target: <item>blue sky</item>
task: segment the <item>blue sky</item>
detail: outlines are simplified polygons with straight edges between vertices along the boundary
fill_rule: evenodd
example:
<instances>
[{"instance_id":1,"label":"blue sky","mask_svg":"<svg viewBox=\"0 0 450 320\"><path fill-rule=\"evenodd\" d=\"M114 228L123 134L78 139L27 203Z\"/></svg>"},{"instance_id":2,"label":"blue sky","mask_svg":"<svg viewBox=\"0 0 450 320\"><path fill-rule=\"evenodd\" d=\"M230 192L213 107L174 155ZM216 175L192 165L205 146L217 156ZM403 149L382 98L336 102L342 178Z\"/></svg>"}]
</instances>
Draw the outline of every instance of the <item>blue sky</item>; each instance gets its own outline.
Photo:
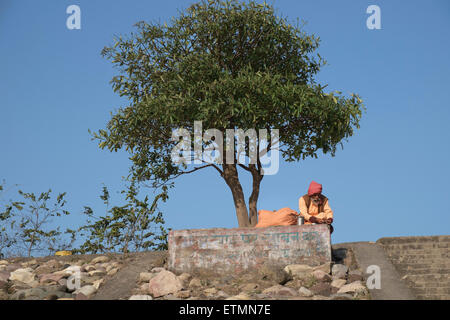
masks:
<instances>
[{"instance_id":1,"label":"blue sky","mask_svg":"<svg viewBox=\"0 0 450 320\"><path fill-rule=\"evenodd\" d=\"M428 235L449 234L450 214L447 203L450 192L450 135L449 127L450 63L449 59L450 3L446 1L311 1L270 1L280 14L292 21L298 17L307 21L306 30L321 37L321 46L318 52L330 63L320 71L317 81L329 84L328 88L348 94L354 92L360 94L367 108L358 131L334 157L326 156L297 163L281 163L279 174L264 177L258 208L271 210L288 207L298 210L298 198L305 193L311 180L321 183L335 213L335 230L331 242L372 241L385 236ZM80 224L83 205L90 205L98 213L104 212L102 201L98 198L103 182L113 193L120 191L124 184L121 177L127 175L130 162L125 152L112 153L98 148L96 142L91 141L88 131L104 128L111 112L127 103L113 92L109 82L116 73L109 61L100 56L103 46L112 44L114 35L129 34L137 21L166 21L195 1L105 1L101 0L89 1L23 1L1 0L0 5L0 137L1 144L0 178L29 192L41 192L50 188L56 192L67 192L71 215L64 222L67 227ZM180 178L163 207L167 226L176 229L226 227L238 227L231 195L224 181L211 168ZM66 9L71 3L81 7L81 30L67 30L66 25ZM369 30L366 26L366 8L373 3L381 8L381 30ZM248 197L250 176L242 171L241 176ZM114 195L115 204L121 204L119 195Z\"/></svg>"}]
</instances>

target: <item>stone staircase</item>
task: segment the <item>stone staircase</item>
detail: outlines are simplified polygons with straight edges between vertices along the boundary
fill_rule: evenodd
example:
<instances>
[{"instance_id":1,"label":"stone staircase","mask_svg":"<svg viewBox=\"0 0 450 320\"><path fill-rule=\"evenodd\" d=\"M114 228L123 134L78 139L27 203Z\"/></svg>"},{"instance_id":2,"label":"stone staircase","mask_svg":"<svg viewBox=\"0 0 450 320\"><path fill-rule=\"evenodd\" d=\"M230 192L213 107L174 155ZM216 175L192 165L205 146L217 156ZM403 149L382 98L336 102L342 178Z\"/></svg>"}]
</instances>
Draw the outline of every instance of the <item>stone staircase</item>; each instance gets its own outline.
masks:
<instances>
[{"instance_id":1,"label":"stone staircase","mask_svg":"<svg viewBox=\"0 0 450 320\"><path fill-rule=\"evenodd\" d=\"M398 273L415 295L417 299L430 300L450 300L450 236L422 236L420 237L391 237L378 239L377 243L383 246L389 260L395 267Z\"/></svg>"}]
</instances>

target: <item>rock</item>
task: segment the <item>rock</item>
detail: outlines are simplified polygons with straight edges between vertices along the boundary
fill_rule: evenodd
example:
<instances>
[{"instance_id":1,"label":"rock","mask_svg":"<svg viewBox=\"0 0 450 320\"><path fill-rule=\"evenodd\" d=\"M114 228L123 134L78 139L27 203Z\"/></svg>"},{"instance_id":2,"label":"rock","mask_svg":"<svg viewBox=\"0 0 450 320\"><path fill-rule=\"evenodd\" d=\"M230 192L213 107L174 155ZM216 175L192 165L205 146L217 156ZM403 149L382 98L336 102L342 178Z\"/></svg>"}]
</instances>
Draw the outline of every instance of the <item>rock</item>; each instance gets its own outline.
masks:
<instances>
[{"instance_id":1,"label":"rock","mask_svg":"<svg viewBox=\"0 0 450 320\"><path fill-rule=\"evenodd\" d=\"M343 286L339 289L337 293L367 293L367 288L360 282L362 281L356 281L349 284L347 284Z\"/></svg>"},{"instance_id":2,"label":"rock","mask_svg":"<svg viewBox=\"0 0 450 320\"><path fill-rule=\"evenodd\" d=\"M200 279L198 278L193 278L189 283L189 287L192 288L201 287L202 285L202 283Z\"/></svg>"},{"instance_id":3,"label":"rock","mask_svg":"<svg viewBox=\"0 0 450 320\"><path fill-rule=\"evenodd\" d=\"M88 297L82 293L77 293L74 299L75 300L88 300Z\"/></svg>"},{"instance_id":4,"label":"rock","mask_svg":"<svg viewBox=\"0 0 450 320\"><path fill-rule=\"evenodd\" d=\"M186 299L190 297L191 293L191 291L189 290L183 290L181 291L180 291L176 293L175 292L175 296L179 298Z\"/></svg>"},{"instance_id":5,"label":"rock","mask_svg":"<svg viewBox=\"0 0 450 320\"><path fill-rule=\"evenodd\" d=\"M301 287L298 291L300 295L300 296L305 297L312 297L314 295L313 292L308 289L304 287Z\"/></svg>"},{"instance_id":6,"label":"rock","mask_svg":"<svg viewBox=\"0 0 450 320\"><path fill-rule=\"evenodd\" d=\"M152 297L149 295L135 295L131 296L128 300L152 300Z\"/></svg>"},{"instance_id":7,"label":"rock","mask_svg":"<svg viewBox=\"0 0 450 320\"><path fill-rule=\"evenodd\" d=\"M84 265L81 267L81 271L84 272L88 272L96 270L95 266L91 264L86 264L88 265Z\"/></svg>"},{"instance_id":8,"label":"rock","mask_svg":"<svg viewBox=\"0 0 450 320\"><path fill-rule=\"evenodd\" d=\"M331 286L339 289L346 284L346 280L344 279L336 279L331 282Z\"/></svg>"},{"instance_id":9,"label":"rock","mask_svg":"<svg viewBox=\"0 0 450 320\"><path fill-rule=\"evenodd\" d=\"M114 268L109 271L107 273L108 276L113 276L117 273L119 269L118 268Z\"/></svg>"},{"instance_id":10,"label":"rock","mask_svg":"<svg viewBox=\"0 0 450 320\"><path fill-rule=\"evenodd\" d=\"M0 265L8 265L9 264L7 260L0 260Z\"/></svg>"},{"instance_id":11,"label":"rock","mask_svg":"<svg viewBox=\"0 0 450 320\"><path fill-rule=\"evenodd\" d=\"M308 289L316 295L326 296L327 297L331 295L332 291L331 286L329 283L325 282L321 282L314 285L310 288Z\"/></svg>"},{"instance_id":12,"label":"rock","mask_svg":"<svg viewBox=\"0 0 450 320\"><path fill-rule=\"evenodd\" d=\"M188 273L182 273L182 274L178 276L178 278L183 284L184 287L186 283L191 280L192 276Z\"/></svg>"},{"instance_id":13,"label":"rock","mask_svg":"<svg viewBox=\"0 0 450 320\"><path fill-rule=\"evenodd\" d=\"M325 296L320 295L316 295L312 297L312 300L329 300L329 298Z\"/></svg>"},{"instance_id":14,"label":"rock","mask_svg":"<svg viewBox=\"0 0 450 320\"><path fill-rule=\"evenodd\" d=\"M348 267L346 265L340 264L334 264L332 268L332 275L333 279L344 279L346 276L348 271Z\"/></svg>"},{"instance_id":15,"label":"rock","mask_svg":"<svg viewBox=\"0 0 450 320\"><path fill-rule=\"evenodd\" d=\"M71 297L67 297L69 298L59 298L56 300L75 300L75 298Z\"/></svg>"},{"instance_id":16,"label":"rock","mask_svg":"<svg viewBox=\"0 0 450 320\"><path fill-rule=\"evenodd\" d=\"M320 270L328 274L332 273L331 272L331 263L329 262L324 264L323 264L319 266L314 267L313 270L313 271Z\"/></svg>"},{"instance_id":17,"label":"rock","mask_svg":"<svg viewBox=\"0 0 450 320\"><path fill-rule=\"evenodd\" d=\"M351 270L353 271L349 271L348 274L351 275L356 275L363 276L363 273L359 270Z\"/></svg>"},{"instance_id":18,"label":"rock","mask_svg":"<svg viewBox=\"0 0 450 320\"><path fill-rule=\"evenodd\" d=\"M314 271L313 270L312 276L319 281L330 281L331 279L330 275L319 269Z\"/></svg>"},{"instance_id":19,"label":"rock","mask_svg":"<svg viewBox=\"0 0 450 320\"><path fill-rule=\"evenodd\" d=\"M301 279L306 278L311 275L314 269L311 267L307 265L300 264L296 264L294 265L289 265L284 268L284 270L294 278L299 278Z\"/></svg>"},{"instance_id":20,"label":"rock","mask_svg":"<svg viewBox=\"0 0 450 320\"><path fill-rule=\"evenodd\" d=\"M247 283L249 284L245 284L240 287L240 291L241 290L244 292L251 292L259 288L259 285L256 283Z\"/></svg>"},{"instance_id":21,"label":"rock","mask_svg":"<svg viewBox=\"0 0 450 320\"><path fill-rule=\"evenodd\" d=\"M80 266L70 266L69 264L69 266L60 271L54 272L54 274L61 274L63 278L66 278L76 274L81 274L81 270Z\"/></svg>"},{"instance_id":22,"label":"rock","mask_svg":"<svg viewBox=\"0 0 450 320\"><path fill-rule=\"evenodd\" d=\"M24 300L30 297L34 297L38 299L43 299L46 294L46 291L42 288L28 288L30 289L25 289L19 290L13 294L10 298L12 300Z\"/></svg>"},{"instance_id":23,"label":"rock","mask_svg":"<svg viewBox=\"0 0 450 320\"><path fill-rule=\"evenodd\" d=\"M10 274L9 280L14 281L19 281L26 284L29 284L35 281L35 274L34 274L32 269L30 268L25 268L21 269L18 269L14 271Z\"/></svg>"},{"instance_id":24,"label":"rock","mask_svg":"<svg viewBox=\"0 0 450 320\"><path fill-rule=\"evenodd\" d=\"M225 292L221 290L217 292L216 296L219 298L228 298L229 296L230 295Z\"/></svg>"},{"instance_id":25,"label":"rock","mask_svg":"<svg viewBox=\"0 0 450 320\"><path fill-rule=\"evenodd\" d=\"M154 273L146 272L142 272L141 274L140 272L139 278L139 282L149 282L152 278L156 276L156 274Z\"/></svg>"},{"instance_id":26,"label":"rock","mask_svg":"<svg viewBox=\"0 0 450 320\"><path fill-rule=\"evenodd\" d=\"M263 290L263 292L262 293L274 296L294 296L298 295L298 292L294 289L280 285L276 285Z\"/></svg>"},{"instance_id":27,"label":"rock","mask_svg":"<svg viewBox=\"0 0 450 320\"><path fill-rule=\"evenodd\" d=\"M7 289L9 285L7 281L4 281L0 280L0 291L7 291Z\"/></svg>"},{"instance_id":28,"label":"rock","mask_svg":"<svg viewBox=\"0 0 450 320\"><path fill-rule=\"evenodd\" d=\"M7 271L0 271L0 281L4 281L4 282L8 281L9 278L11 273Z\"/></svg>"},{"instance_id":29,"label":"rock","mask_svg":"<svg viewBox=\"0 0 450 320\"><path fill-rule=\"evenodd\" d=\"M57 260L53 259L48 261L42 266L46 266L54 269L58 269L61 268L61 263Z\"/></svg>"},{"instance_id":30,"label":"rock","mask_svg":"<svg viewBox=\"0 0 450 320\"><path fill-rule=\"evenodd\" d=\"M90 264L94 264L94 265L98 263L105 263L109 261L111 259L105 256L100 256L95 258L90 262Z\"/></svg>"},{"instance_id":31,"label":"rock","mask_svg":"<svg viewBox=\"0 0 450 320\"><path fill-rule=\"evenodd\" d=\"M38 266L34 271L34 273L38 276L45 274L50 274L54 272L55 270L55 269L49 266L45 265L40 265L42 266Z\"/></svg>"},{"instance_id":32,"label":"rock","mask_svg":"<svg viewBox=\"0 0 450 320\"><path fill-rule=\"evenodd\" d=\"M63 278L63 275L61 274L56 274L52 273L54 274L44 274L40 276L40 278L39 283L42 284L56 283Z\"/></svg>"},{"instance_id":33,"label":"rock","mask_svg":"<svg viewBox=\"0 0 450 320\"><path fill-rule=\"evenodd\" d=\"M102 268L101 269L97 269L89 272L88 273L89 276L94 277L96 276L101 277L106 275L106 270Z\"/></svg>"},{"instance_id":34,"label":"rock","mask_svg":"<svg viewBox=\"0 0 450 320\"><path fill-rule=\"evenodd\" d=\"M347 278L348 282L349 283L350 283L358 281L363 281L364 279L362 275L354 274L349 274Z\"/></svg>"},{"instance_id":35,"label":"rock","mask_svg":"<svg viewBox=\"0 0 450 320\"><path fill-rule=\"evenodd\" d=\"M337 294L332 294L329 298L329 299L334 300L353 300L353 296L348 294L340 293L335 293Z\"/></svg>"},{"instance_id":36,"label":"rock","mask_svg":"<svg viewBox=\"0 0 450 320\"><path fill-rule=\"evenodd\" d=\"M154 297L158 297L170 294L177 292L181 290L183 286L181 282L176 275L169 271L164 270L160 272L154 277L150 280L148 285L150 294Z\"/></svg>"},{"instance_id":37,"label":"rock","mask_svg":"<svg viewBox=\"0 0 450 320\"><path fill-rule=\"evenodd\" d=\"M23 263L25 267L30 267L34 265L37 265L38 263L39 262L35 259L31 259L33 260L28 261L24 263Z\"/></svg>"},{"instance_id":38,"label":"rock","mask_svg":"<svg viewBox=\"0 0 450 320\"><path fill-rule=\"evenodd\" d=\"M104 279L100 279L95 281L92 283L92 285L96 290L98 290L100 286L104 283Z\"/></svg>"},{"instance_id":39,"label":"rock","mask_svg":"<svg viewBox=\"0 0 450 320\"><path fill-rule=\"evenodd\" d=\"M244 293L240 293L240 294L226 298L225 300L251 300L251 297L248 295Z\"/></svg>"},{"instance_id":40,"label":"rock","mask_svg":"<svg viewBox=\"0 0 450 320\"><path fill-rule=\"evenodd\" d=\"M93 285L86 285L74 291L74 295L75 293L77 295L81 293L82 294L88 298L94 294L97 290L96 289Z\"/></svg>"},{"instance_id":41,"label":"rock","mask_svg":"<svg viewBox=\"0 0 450 320\"><path fill-rule=\"evenodd\" d=\"M208 296L213 295L217 293L217 289L215 288L208 288L202 291Z\"/></svg>"},{"instance_id":42,"label":"rock","mask_svg":"<svg viewBox=\"0 0 450 320\"><path fill-rule=\"evenodd\" d=\"M9 295L5 292L6 291L0 290L0 301L3 300L9 300Z\"/></svg>"},{"instance_id":43,"label":"rock","mask_svg":"<svg viewBox=\"0 0 450 320\"><path fill-rule=\"evenodd\" d=\"M161 267L156 267L152 269L151 272L156 273L158 273L162 271L166 271L166 269Z\"/></svg>"},{"instance_id":44,"label":"rock","mask_svg":"<svg viewBox=\"0 0 450 320\"><path fill-rule=\"evenodd\" d=\"M29 284L26 284L19 281L14 281L13 283L9 282L9 285L8 292L13 293L15 293L21 290L26 290L32 288Z\"/></svg>"},{"instance_id":45,"label":"rock","mask_svg":"<svg viewBox=\"0 0 450 320\"><path fill-rule=\"evenodd\" d=\"M93 276L91 277L82 277L81 280L81 284L84 285L93 285L94 282L104 279L100 276Z\"/></svg>"},{"instance_id":46,"label":"rock","mask_svg":"<svg viewBox=\"0 0 450 320\"><path fill-rule=\"evenodd\" d=\"M16 270L21 268L21 265L17 263L13 263L6 265L6 266L4 270L4 271L11 272L15 271Z\"/></svg>"},{"instance_id":47,"label":"rock","mask_svg":"<svg viewBox=\"0 0 450 320\"><path fill-rule=\"evenodd\" d=\"M287 282L292 279L291 275L284 269L276 265L268 264L264 264L259 270L260 277L264 280L268 280L272 281L281 285L283 285Z\"/></svg>"}]
</instances>

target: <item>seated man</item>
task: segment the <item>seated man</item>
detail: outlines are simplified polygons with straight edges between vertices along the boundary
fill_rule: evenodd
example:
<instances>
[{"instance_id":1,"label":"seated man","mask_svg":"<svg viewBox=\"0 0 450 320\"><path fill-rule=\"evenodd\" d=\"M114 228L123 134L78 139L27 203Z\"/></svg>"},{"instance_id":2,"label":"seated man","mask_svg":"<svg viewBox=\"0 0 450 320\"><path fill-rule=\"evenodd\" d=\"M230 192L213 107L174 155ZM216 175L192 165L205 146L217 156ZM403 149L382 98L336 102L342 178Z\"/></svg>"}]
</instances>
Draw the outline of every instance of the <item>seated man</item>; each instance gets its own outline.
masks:
<instances>
[{"instance_id":1,"label":"seated man","mask_svg":"<svg viewBox=\"0 0 450 320\"><path fill-rule=\"evenodd\" d=\"M333 233L333 228L331 224L333 221L333 212L330 207L328 202L328 198L322 195L322 185L312 181L310 185L307 194L299 198L299 205L300 215L305 219L305 224L318 223L324 223L330 226L330 232Z\"/></svg>"}]
</instances>

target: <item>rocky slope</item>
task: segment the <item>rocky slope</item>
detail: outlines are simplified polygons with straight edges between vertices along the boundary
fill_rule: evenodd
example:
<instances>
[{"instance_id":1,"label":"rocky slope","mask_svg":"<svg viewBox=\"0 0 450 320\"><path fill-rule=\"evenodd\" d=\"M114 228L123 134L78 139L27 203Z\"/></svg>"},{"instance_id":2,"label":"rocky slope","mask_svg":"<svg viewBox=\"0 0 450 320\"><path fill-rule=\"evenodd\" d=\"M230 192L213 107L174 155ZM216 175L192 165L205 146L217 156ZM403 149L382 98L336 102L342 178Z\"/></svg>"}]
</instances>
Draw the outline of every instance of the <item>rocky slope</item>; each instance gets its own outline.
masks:
<instances>
[{"instance_id":1,"label":"rocky slope","mask_svg":"<svg viewBox=\"0 0 450 320\"><path fill-rule=\"evenodd\" d=\"M144 252L125 255L86 255L29 259L19 258L0 261L0 300L70 300L93 299L170 300L177 299L195 300L204 299L229 299L240 300L253 299L260 300L283 299L313 300L328 299L370 299L362 273L348 254L344 257L336 256L335 262L313 268L305 265L291 265L281 268L266 266L257 271L238 276L225 274L221 277L210 277L206 274L175 274L166 269L166 252Z\"/></svg>"}]
</instances>

